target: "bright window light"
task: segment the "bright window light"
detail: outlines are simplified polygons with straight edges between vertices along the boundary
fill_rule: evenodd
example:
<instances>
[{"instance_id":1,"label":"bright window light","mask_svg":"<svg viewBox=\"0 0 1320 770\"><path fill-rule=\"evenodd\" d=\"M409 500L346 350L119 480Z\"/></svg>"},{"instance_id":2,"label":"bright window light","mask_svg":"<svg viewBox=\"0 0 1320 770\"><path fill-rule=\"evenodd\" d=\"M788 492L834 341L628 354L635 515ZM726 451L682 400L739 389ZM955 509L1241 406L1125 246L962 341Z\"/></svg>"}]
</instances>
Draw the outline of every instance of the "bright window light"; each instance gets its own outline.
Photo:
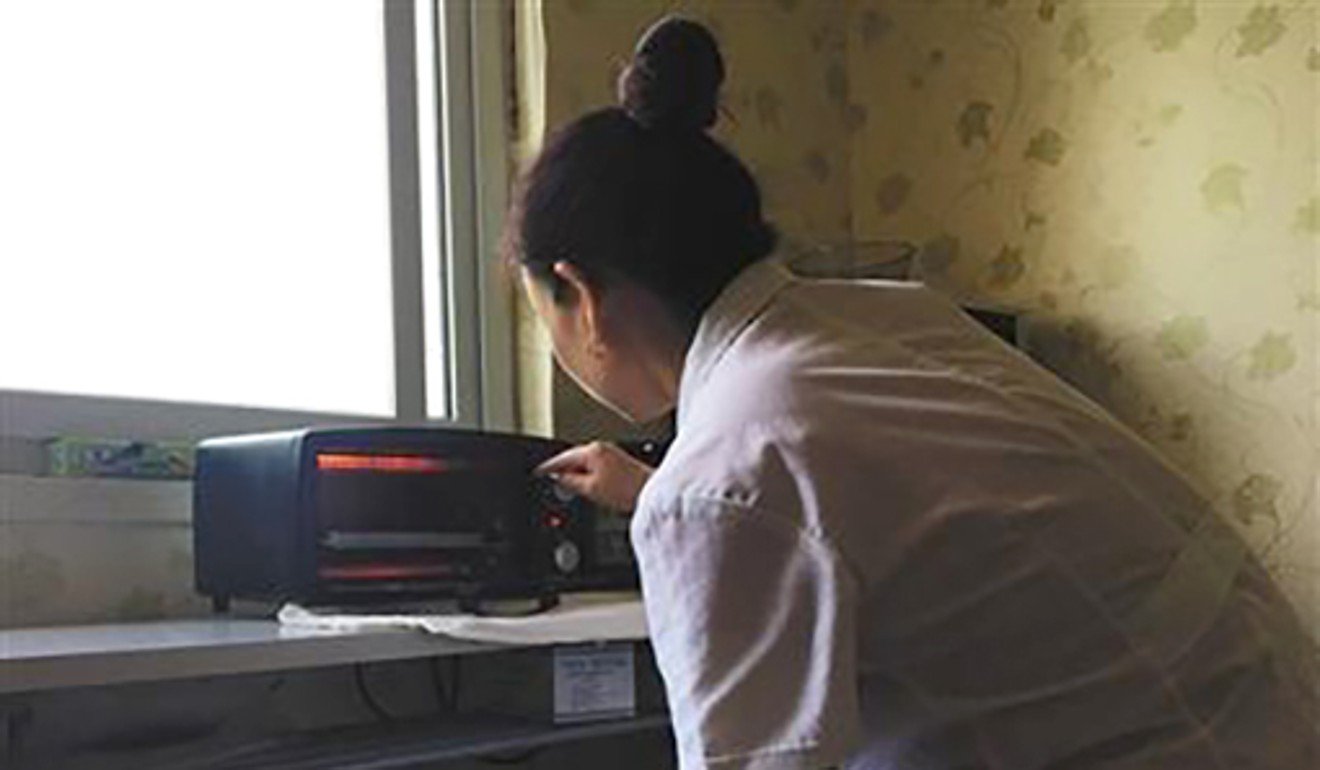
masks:
<instances>
[{"instance_id":1,"label":"bright window light","mask_svg":"<svg viewBox=\"0 0 1320 770\"><path fill-rule=\"evenodd\" d=\"M69 0L0 3L0 257L0 388L381 416L395 412L385 59L381 5L364 0Z\"/></svg>"}]
</instances>

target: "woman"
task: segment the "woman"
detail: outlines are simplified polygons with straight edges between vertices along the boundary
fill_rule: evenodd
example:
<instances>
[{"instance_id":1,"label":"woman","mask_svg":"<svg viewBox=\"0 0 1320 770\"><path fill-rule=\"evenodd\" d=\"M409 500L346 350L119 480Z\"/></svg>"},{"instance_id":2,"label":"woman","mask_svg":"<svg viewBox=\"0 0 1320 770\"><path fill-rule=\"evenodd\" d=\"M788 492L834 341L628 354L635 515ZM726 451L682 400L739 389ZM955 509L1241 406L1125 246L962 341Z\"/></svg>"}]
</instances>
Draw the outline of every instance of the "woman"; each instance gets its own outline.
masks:
<instances>
[{"instance_id":1,"label":"woman","mask_svg":"<svg viewBox=\"0 0 1320 770\"><path fill-rule=\"evenodd\" d=\"M969 321L955 306L914 284L799 281L775 266L775 234L763 218L757 187L742 163L705 133L715 123L723 66L714 38L695 22L668 18L647 32L620 83L621 107L587 114L555 135L524 178L513 212L506 246L563 367L594 397L635 421L651 420L677 407L677 438L659 468L650 469L603 443L572 450L542 468L562 483L606 505L635 512L631 527L655 649L666 684L683 768L1068 768L1318 768L1315 692L1306 672L1309 650L1295 615L1239 541L1177 473L1104 412Z\"/></svg>"}]
</instances>

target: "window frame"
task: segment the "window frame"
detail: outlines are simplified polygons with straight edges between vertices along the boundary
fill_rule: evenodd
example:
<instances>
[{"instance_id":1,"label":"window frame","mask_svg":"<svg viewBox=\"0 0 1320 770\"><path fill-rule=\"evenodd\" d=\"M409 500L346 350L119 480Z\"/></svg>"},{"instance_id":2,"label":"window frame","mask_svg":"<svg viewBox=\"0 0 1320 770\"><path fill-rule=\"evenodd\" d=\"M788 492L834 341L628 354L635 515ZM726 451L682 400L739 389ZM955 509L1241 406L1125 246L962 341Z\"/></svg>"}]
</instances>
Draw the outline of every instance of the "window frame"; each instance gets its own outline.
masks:
<instances>
[{"instance_id":1,"label":"window frame","mask_svg":"<svg viewBox=\"0 0 1320 770\"><path fill-rule=\"evenodd\" d=\"M499 4L471 3L467 0L380 0L384 22L389 149L390 228L395 352L395 416L385 417L159 400L0 389L0 438L24 440L69 436L147 440L195 440L209 436L313 425L370 425L399 423L508 430L513 424L511 301L492 254L500 230L507 191L505 23ZM419 66L433 66L435 97L437 203L442 299L440 307L448 370L446 418L428 418L426 401L425 330L422 290L422 183L419 113L427 101L418 97ZM435 61L418 61L416 15L422 4L429 5Z\"/></svg>"}]
</instances>

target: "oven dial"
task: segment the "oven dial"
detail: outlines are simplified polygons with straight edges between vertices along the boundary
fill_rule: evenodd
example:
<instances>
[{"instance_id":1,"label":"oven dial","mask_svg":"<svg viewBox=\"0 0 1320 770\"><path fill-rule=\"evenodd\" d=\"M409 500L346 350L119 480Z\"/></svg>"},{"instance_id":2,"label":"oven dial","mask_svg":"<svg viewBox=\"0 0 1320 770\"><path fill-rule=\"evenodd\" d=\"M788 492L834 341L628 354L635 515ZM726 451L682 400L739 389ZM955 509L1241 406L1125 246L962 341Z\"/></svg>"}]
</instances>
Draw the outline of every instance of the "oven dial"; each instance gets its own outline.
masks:
<instances>
[{"instance_id":1,"label":"oven dial","mask_svg":"<svg viewBox=\"0 0 1320 770\"><path fill-rule=\"evenodd\" d=\"M567 504L572 502L576 499L576 495L573 491L562 485L557 483L551 483L551 489L552 495L555 501L562 504Z\"/></svg>"},{"instance_id":2,"label":"oven dial","mask_svg":"<svg viewBox=\"0 0 1320 770\"><path fill-rule=\"evenodd\" d=\"M581 554L579 549L572 541L563 541L555 549L553 555L554 561L557 567L561 572L566 574L574 572L581 563Z\"/></svg>"}]
</instances>

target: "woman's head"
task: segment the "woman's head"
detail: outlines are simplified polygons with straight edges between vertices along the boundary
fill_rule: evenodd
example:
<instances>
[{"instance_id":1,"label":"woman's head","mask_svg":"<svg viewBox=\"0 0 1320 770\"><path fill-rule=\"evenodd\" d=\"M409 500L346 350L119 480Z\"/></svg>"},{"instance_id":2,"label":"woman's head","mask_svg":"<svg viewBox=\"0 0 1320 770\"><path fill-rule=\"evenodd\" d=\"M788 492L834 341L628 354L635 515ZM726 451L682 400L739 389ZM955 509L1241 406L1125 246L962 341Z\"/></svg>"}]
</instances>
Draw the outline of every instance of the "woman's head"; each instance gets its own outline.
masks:
<instances>
[{"instance_id":1,"label":"woman's head","mask_svg":"<svg viewBox=\"0 0 1320 770\"><path fill-rule=\"evenodd\" d=\"M763 219L757 184L740 161L705 132L716 123L724 66L715 40L703 26L687 20L669 17L652 27L643 37L619 82L620 105L583 116L553 135L519 186L506 236L505 256L517 263L534 306L550 328L559 362L593 395L635 419L649 419L670 406L653 381L662 358L679 359L704 312L718 294L743 269L774 249L774 231Z\"/></svg>"}]
</instances>

